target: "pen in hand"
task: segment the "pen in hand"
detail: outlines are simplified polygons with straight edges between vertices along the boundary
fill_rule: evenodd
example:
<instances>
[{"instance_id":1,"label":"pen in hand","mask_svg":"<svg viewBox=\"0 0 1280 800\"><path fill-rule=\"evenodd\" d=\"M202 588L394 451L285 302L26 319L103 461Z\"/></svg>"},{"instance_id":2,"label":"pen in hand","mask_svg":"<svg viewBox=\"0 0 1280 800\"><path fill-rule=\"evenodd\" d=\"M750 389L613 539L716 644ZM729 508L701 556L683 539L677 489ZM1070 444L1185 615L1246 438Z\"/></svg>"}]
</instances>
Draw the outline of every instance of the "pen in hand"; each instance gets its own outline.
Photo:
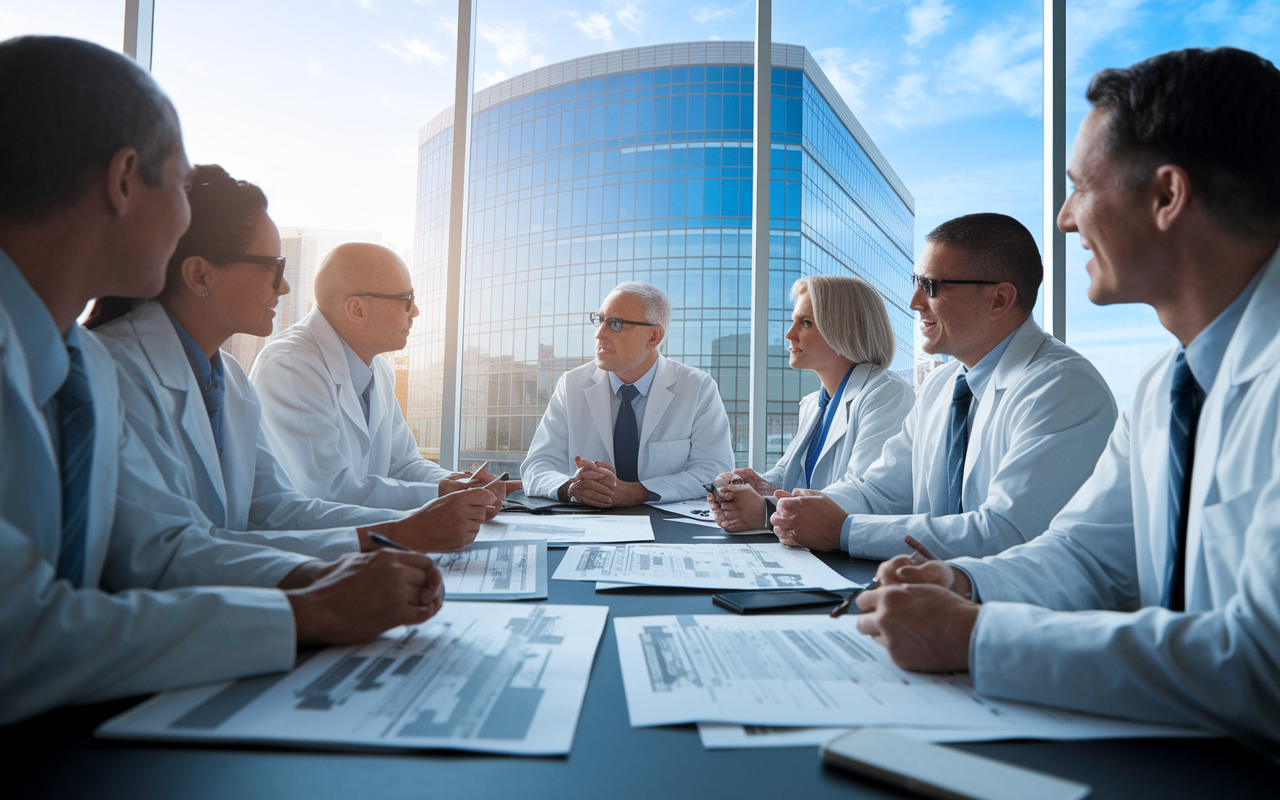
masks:
<instances>
[{"instance_id":1,"label":"pen in hand","mask_svg":"<svg viewBox=\"0 0 1280 800\"><path fill-rule=\"evenodd\" d=\"M410 551L408 548L392 540L381 534L371 531L368 535L370 542L378 548L385 548L406 551Z\"/></svg>"},{"instance_id":2,"label":"pen in hand","mask_svg":"<svg viewBox=\"0 0 1280 800\"><path fill-rule=\"evenodd\" d=\"M834 608L830 614L833 618L842 616L849 610L856 599L861 593L878 589L881 585L878 579L874 579L863 588L855 590L838 605Z\"/></svg>"},{"instance_id":3,"label":"pen in hand","mask_svg":"<svg viewBox=\"0 0 1280 800\"><path fill-rule=\"evenodd\" d=\"M907 545L916 551L911 557L911 564L920 564L930 560L941 560L926 547L910 535L905 535L904 540ZM831 612L831 617L838 617L846 613L860 594L866 591L873 591L880 588L881 584L876 578L865 587L853 592Z\"/></svg>"}]
</instances>

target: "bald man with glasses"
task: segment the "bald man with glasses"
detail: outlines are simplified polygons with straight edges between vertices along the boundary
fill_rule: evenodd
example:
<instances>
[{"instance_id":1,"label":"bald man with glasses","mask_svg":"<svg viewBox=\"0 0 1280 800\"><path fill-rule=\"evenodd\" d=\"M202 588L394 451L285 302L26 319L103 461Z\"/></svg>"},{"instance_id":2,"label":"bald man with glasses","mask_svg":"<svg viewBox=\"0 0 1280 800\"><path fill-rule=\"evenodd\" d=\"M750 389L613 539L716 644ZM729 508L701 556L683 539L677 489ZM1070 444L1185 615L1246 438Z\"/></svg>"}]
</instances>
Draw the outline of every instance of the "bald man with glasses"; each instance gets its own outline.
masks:
<instances>
[{"instance_id":1,"label":"bald man with glasses","mask_svg":"<svg viewBox=\"0 0 1280 800\"><path fill-rule=\"evenodd\" d=\"M707 373L663 357L658 350L670 321L670 306L664 292L645 282L626 282L616 287L589 318L595 329L595 360L561 376L520 471L528 494L603 507L625 507L658 500L675 501L705 497L704 485L735 466L728 421L716 383Z\"/></svg>"},{"instance_id":2,"label":"bald man with glasses","mask_svg":"<svg viewBox=\"0 0 1280 800\"><path fill-rule=\"evenodd\" d=\"M475 475L453 473L422 457L394 394L394 369L379 354L403 349L418 311L408 269L394 252L372 243L349 243L337 246L323 261L315 279L316 306L303 320L284 331L259 354L249 375L262 404L263 424L271 448L297 489L310 496L353 505L400 510L415 509L440 495L492 480L486 469ZM497 483L489 489L502 497L519 482Z\"/></svg>"},{"instance_id":3,"label":"bald man with glasses","mask_svg":"<svg viewBox=\"0 0 1280 800\"><path fill-rule=\"evenodd\" d=\"M887 441L880 458L861 475L848 476L818 492L807 490L779 494L778 511L771 519L781 542L821 550L842 549L854 556L882 559L909 552L903 536L909 534L941 557L992 555L1036 537L1091 474L1117 418L1115 402L1103 379L1087 360L1040 329L1031 315L1044 271L1035 239L1019 221L1001 214L972 214L946 222L929 234L912 279L915 289L911 307L919 313L924 352L954 357L927 377L900 432Z\"/></svg>"}]
</instances>

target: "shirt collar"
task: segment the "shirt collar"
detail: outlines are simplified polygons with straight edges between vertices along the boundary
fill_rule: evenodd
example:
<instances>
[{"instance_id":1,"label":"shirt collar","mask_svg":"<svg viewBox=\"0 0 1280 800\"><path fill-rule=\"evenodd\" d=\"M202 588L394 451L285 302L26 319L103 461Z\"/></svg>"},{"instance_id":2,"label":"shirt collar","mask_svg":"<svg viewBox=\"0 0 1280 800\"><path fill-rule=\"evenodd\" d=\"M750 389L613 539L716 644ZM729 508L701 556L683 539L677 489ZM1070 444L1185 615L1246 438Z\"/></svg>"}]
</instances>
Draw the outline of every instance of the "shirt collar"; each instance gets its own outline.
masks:
<instances>
[{"instance_id":1,"label":"shirt collar","mask_svg":"<svg viewBox=\"0 0 1280 800\"><path fill-rule=\"evenodd\" d=\"M79 346L76 324L71 325L65 338L59 332L51 315L43 301L34 291L8 255L0 248L0 304L11 319L25 355L34 400L39 408L44 408L65 381L69 372L70 364L67 348Z\"/></svg>"},{"instance_id":2,"label":"shirt collar","mask_svg":"<svg viewBox=\"0 0 1280 800\"><path fill-rule=\"evenodd\" d=\"M981 399L982 392L994 371L999 361L1012 339L1022 327L1020 327L1008 335L972 367L967 369L962 367L969 388L975 399Z\"/></svg>"},{"instance_id":3,"label":"shirt collar","mask_svg":"<svg viewBox=\"0 0 1280 800\"><path fill-rule=\"evenodd\" d=\"M203 351L191 335L173 314L165 309L182 345L185 354L196 378L197 386L204 392L209 390L216 379L220 379L223 375L223 365L219 350L211 357L206 357Z\"/></svg>"},{"instance_id":4,"label":"shirt collar","mask_svg":"<svg viewBox=\"0 0 1280 800\"><path fill-rule=\"evenodd\" d=\"M656 373L657 366L662 357L660 354L649 370L632 384L638 391L641 397L646 397L649 392ZM609 377L613 393L617 395L621 387L624 383L616 373L610 372Z\"/></svg>"},{"instance_id":5,"label":"shirt collar","mask_svg":"<svg viewBox=\"0 0 1280 800\"><path fill-rule=\"evenodd\" d=\"M353 387L358 395L364 392L373 378L374 373L370 365L366 365L345 340L339 334L338 338L342 345L351 377Z\"/></svg>"},{"instance_id":6,"label":"shirt collar","mask_svg":"<svg viewBox=\"0 0 1280 800\"><path fill-rule=\"evenodd\" d=\"M1246 308L1260 281L1265 268L1257 273L1235 299L1212 323L1199 333L1185 349L1187 363L1201 390L1207 393L1215 380L1227 348L1237 328Z\"/></svg>"}]
</instances>

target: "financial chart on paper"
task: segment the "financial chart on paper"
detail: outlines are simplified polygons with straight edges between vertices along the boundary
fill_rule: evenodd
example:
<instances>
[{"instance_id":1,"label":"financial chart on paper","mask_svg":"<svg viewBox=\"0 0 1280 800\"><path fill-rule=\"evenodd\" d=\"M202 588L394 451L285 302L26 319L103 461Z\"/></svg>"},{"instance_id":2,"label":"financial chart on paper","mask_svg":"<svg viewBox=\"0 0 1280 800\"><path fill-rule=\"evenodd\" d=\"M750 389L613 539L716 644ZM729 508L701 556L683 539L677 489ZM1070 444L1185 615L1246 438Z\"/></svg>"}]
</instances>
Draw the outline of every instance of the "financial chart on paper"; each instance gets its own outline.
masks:
<instances>
[{"instance_id":1,"label":"financial chart on paper","mask_svg":"<svg viewBox=\"0 0 1280 800\"><path fill-rule=\"evenodd\" d=\"M686 544L665 543L616 546L571 546L553 577L562 580L583 580L710 589L774 589L811 588L840 589L853 588L855 584L837 573L810 552L777 544Z\"/></svg>"},{"instance_id":2,"label":"financial chart on paper","mask_svg":"<svg viewBox=\"0 0 1280 800\"><path fill-rule=\"evenodd\" d=\"M98 734L115 738L194 739L247 742L283 742L399 748L446 748L524 754L561 754L569 752L591 666L607 614L605 607L453 602L427 623L398 630L363 645L330 648L315 654L286 674L264 676L216 686L163 694L108 722Z\"/></svg>"}]
</instances>

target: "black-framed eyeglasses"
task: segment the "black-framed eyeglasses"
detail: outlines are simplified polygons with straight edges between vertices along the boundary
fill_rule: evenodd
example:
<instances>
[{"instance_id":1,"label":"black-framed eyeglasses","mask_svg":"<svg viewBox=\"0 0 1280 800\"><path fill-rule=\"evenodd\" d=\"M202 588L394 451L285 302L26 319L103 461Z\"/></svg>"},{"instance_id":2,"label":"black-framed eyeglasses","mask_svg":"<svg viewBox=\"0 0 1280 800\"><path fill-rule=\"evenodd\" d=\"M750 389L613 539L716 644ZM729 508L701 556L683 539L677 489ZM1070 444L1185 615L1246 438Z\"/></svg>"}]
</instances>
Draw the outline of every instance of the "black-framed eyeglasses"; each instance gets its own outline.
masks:
<instances>
[{"instance_id":1,"label":"black-framed eyeglasses","mask_svg":"<svg viewBox=\"0 0 1280 800\"><path fill-rule=\"evenodd\" d=\"M610 330L614 332L618 332L622 331L624 325L630 325L650 327L658 327L658 324L644 322L632 321L619 318L607 318L600 314L592 312L589 316L592 325L597 327L602 324L607 324Z\"/></svg>"},{"instance_id":2,"label":"black-framed eyeglasses","mask_svg":"<svg viewBox=\"0 0 1280 800\"><path fill-rule=\"evenodd\" d=\"M282 281L286 264L286 257L275 257L241 254L217 254L206 257L211 261L227 263L243 263L254 264L274 268L275 272L273 282L273 289L278 289Z\"/></svg>"},{"instance_id":3,"label":"black-framed eyeglasses","mask_svg":"<svg viewBox=\"0 0 1280 800\"><path fill-rule=\"evenodd\" d=\"M411 312L415 299L415 292L412 290L406 293L398 294L358 293L352 296L370 297L382 299L395 300L404 302L406 312Z\"/></svg>"},{"instance_id":4,"label":"black-framed eyeglasses","mask_svg":"<svg viewBox=\"0 0 1280 800\"><path fill-rule=\"evenodd\" d=\"M996 285L1001 281L974 280L959 280L937 279L928 278L918 275L912 274L911 279L913 286L926 292L930 298L935 298L937 294L938 285L953 284L986 285Z\"/></svg>"}]
</instances>

